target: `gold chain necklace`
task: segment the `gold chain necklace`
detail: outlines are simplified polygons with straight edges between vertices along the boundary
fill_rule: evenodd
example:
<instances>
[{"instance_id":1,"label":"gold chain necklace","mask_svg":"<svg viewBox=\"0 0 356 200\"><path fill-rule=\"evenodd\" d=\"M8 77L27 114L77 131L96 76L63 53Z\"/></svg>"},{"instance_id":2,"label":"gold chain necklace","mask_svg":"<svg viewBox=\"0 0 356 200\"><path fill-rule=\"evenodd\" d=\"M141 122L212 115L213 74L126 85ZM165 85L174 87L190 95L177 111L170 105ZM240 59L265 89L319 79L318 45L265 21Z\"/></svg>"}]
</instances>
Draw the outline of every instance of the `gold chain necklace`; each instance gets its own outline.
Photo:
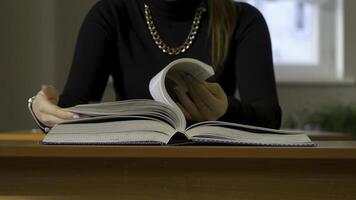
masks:
<instances>
[{"instance_id":1,"label":"gold chain necklace","mask_svg":"<svg viewBox=\"0 0 356 200\"><path fill-rule=\"evenodd\" d=\"M202 13L206 12L205 4L203 2L198 8L194 17L194 19L192 25L191 30L187 38L183 44L176 48L171 47L166 44L162 39L157 30L154 24L149 6L146 4L144 4L144 11L147 24L150 33L155 43L158 47L160 49L165 53L169 54L170 55L177 55L181 54L185 52L189 49L193 42L196 37L198 31L202 16Z\"/></svg>"}]
</instances>

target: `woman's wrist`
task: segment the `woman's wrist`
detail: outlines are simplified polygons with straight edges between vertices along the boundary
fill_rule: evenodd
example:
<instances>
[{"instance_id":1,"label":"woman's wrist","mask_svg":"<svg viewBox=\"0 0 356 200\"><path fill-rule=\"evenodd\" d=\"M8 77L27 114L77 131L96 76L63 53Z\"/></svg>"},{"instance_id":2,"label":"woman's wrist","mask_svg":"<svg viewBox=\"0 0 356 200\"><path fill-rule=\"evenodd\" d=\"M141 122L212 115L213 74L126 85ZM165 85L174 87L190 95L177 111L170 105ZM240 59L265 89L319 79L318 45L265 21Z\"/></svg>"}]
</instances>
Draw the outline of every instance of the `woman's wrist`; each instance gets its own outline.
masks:
<instances>
[{"instance_id":1,"label":"woman's wrist","mask_svg":"<svg viewBox=\"0 0 356 200\"><path fill-rule=\"evenodd\" d=\"M34 101L35 101L36 97L37 96L34 96L28 99L28 108L34 120L38 127L39 128L45 133L48 133L50 130L50 128L46 126L42 123L39 120L36 116L33 110L32 106Z\"/></svg>"}]
</instances>

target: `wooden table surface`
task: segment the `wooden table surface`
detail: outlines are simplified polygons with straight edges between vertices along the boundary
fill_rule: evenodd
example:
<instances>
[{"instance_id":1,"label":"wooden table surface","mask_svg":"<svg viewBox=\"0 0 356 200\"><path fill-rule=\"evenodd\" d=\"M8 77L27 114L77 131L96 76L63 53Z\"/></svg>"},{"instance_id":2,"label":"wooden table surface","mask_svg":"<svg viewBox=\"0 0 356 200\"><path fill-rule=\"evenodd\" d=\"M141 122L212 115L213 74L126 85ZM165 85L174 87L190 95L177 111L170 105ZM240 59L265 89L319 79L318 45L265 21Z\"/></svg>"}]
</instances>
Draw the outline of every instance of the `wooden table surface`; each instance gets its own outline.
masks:
<instances>
[{"instance_id":1,"label":"wooden table surface","mask_svg":"<svg viewBox=\"0 0 356 200\"><path fill-rule=\"evenodd\" d=\"M0 141L0 157L50 157L87 158L103 157L108 158L220 158L235 158L233 159L244 158L271 159L275 158L284 159L356 159L356 141L322 141L316 142L318 147L275 147L221 146L124 146L106 145L102 146L94 145L43 145L38 142L28 141Z\"/></svg>"},{"instance_id":2,"label":"wooden table surface","mask_svg":"<svg viewBox=\"0 0 356 200\"><path fill-rule=\"evenodd\" d=\"M67 145L49 146L40 144L37 140L7 140L3 139L0 143L0 199L142 199L263 199L327 199L356 200L356 141L319 141L317 147L261 147L227 146L184 146L180 147L168 146L125 146Z\"/></svg>"}]
</instances>

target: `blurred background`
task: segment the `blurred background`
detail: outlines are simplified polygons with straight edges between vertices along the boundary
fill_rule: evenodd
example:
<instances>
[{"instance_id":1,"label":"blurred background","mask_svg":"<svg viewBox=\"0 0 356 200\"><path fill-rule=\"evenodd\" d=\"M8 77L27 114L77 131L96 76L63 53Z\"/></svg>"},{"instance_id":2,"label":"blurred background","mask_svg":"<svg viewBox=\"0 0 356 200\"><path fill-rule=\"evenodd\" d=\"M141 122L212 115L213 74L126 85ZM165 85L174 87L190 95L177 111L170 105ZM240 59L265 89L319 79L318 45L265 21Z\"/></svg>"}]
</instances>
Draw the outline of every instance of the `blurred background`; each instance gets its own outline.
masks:
<instances>
[{"instance_id":1,"label":"blurred background","mask_svg":"<svg viewBox=\"0 0 356 200\"><path fill-rule=\"evenodd\" d=\"M265 17L270 29L272 38L275 67L280 103L283 110L283 127L313 130L322 130L326 131L356 133L356 87L354 82L356 75L356 24L355 19L356 1L352 0L245 0L249 3L259 8ZM71 63L78 32L83 19L90 8L98 0L0 0L0 23L2 27L0 31L0 97L0 132L8 131L32 129L35 125L27 109L27 99L37 93L43 83L52 84L62 91ZM109 83L105 94L104 101L109 101L114 99L113 91Z\"/></svg>"}]
</instances>

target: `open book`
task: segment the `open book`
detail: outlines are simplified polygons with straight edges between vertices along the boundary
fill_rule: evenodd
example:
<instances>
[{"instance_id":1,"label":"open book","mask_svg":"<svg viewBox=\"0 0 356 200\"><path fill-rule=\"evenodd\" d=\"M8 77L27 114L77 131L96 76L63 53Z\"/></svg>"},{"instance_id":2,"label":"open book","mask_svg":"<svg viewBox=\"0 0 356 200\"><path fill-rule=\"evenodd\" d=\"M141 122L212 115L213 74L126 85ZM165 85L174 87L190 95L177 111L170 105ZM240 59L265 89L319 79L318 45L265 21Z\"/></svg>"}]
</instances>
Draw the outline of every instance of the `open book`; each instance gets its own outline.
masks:
<instances>
[{"instance_id":1,"label":"open book","mask_svg":"<svg viewBox=\"0 0 356 200\"><path fill-rule=\"evenodd\" d=\"M213 68L204 63L194 59L184 58L172 62L151 80L149 88L152 96L154 100L131 100L94 104L80 105L67 109L73 112L86 116L82 119L64 122L53 127L46 136L43 141L44 144L164 144L216 144L250 145L285 146L314 146L314 143L302 132L276 130L218 121L204 122L195 124L188 127L184 115L175 102L169 92L169 87L173 87L177 85L181 88L185 87L183 80L185 76L191 76L199 80L205 80L214 74ZM172 81L169 85L167 80Z\"/></svg>"}]
</instances>

